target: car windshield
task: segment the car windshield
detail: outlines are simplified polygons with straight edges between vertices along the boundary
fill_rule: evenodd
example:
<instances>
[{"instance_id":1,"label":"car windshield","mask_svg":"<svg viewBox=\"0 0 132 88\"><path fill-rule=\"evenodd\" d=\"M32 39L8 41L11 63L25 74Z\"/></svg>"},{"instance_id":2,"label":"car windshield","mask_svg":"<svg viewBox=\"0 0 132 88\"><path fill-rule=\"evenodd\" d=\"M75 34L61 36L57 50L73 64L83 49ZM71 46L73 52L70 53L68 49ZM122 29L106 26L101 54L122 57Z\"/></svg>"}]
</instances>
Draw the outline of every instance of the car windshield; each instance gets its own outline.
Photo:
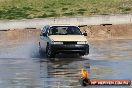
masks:
<instances>
[{"instance_id":1,"label":"car windshield","mask_svg":"<svg viewBox=\"0 0 132 88\"><path fill-rule=\"evenodd\" d=\"M82 34L79 28L75 26L54 26L50 27L49 31L49 35L81 35Z\"/></svg>"}]
</instances>

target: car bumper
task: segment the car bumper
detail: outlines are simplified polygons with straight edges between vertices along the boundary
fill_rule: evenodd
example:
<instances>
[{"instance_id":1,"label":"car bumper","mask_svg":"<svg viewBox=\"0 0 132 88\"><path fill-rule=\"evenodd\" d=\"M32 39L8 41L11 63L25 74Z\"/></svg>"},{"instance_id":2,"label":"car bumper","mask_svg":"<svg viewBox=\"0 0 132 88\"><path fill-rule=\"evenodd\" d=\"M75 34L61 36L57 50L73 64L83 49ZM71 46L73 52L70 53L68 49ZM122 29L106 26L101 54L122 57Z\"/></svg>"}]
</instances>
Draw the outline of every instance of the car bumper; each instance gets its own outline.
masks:
<instances>
[{"instance_id":1,"label":"car bumper","mask_svg":"<svg viewBox=\"0 0 132 88\"><path fill-rule=\"evenodd\" d=\"M82 53L86 55L89 54L89 45L87 44L81 44L67 45L56 44L52 44L50 45L53 52L58 53Z\"/></svg>"}]
</instances>

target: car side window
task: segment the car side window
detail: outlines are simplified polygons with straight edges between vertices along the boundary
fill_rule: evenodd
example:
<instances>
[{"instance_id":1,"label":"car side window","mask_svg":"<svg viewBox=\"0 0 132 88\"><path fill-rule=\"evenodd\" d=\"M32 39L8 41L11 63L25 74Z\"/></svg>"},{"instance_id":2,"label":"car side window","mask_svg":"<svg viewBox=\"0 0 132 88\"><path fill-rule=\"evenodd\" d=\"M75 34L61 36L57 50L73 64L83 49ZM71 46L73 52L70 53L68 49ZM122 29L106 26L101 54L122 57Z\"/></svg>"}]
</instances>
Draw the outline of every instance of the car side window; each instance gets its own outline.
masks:
<instances>
[{"instance_id":1,"label":"car side window","mask_svg":"<svg viewBox=\"0 0 132 88\"><path fill-rule=\"evenodd\" d=\"M45 26L44 26L41 31L40 36L44 35L42 34L45 33Z\"/></svg>"},{"instance_id":2,"label":"car side window","mask_svg":"<svg viewBox=\"0 0 132 88\"><path fill-rule=\"evenodd\" d=\"M46 26L45 28L45 32L43 33L48 33L49 26Z\"/></svg>"},{"instance_id":3,"label":"car side window","mask_svg":"<svg viewBox=\"0 0 132 88\"><path fill-rule=\"evenodd\" d=\"M40 32L40 36L43 36L43 34L47 34L48 32L49 26L44 26L42 29L41 34Z\"/></svg>"},{"instance_id":4,"label":"car side window","mask_svg":"<svg viewBox=\"0 0 132 88\"><path fill-rule=\"evenodd\" d=\"M46 31L46 26L45 26L42 31L44 34Z\"/></svg>"},{"instance_id":5,"label":"car side window","mask_svg":"<svg viewBox=\"0 0 132 88\"><path fill-rule=\"evenodd\" d=\"M46 28L45 25L42 29L41 34L42 34L46 32Z\"/></svg>"}]
</instances>

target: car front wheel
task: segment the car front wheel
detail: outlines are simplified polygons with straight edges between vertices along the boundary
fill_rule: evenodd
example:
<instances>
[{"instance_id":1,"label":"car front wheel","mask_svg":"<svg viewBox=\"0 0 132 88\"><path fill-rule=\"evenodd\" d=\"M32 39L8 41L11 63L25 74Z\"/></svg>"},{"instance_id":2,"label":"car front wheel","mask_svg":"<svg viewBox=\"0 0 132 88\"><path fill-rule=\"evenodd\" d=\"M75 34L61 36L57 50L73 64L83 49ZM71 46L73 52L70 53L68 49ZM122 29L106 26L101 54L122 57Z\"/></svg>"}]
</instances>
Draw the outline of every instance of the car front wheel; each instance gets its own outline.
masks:
<instances>
[{"instance_id":1,"label":"car front wheel","mask_svg":"<svg viewBox=\"0 0 132 88\"><path fill-rule=\"evenodd\" d=\"M46 47L46 56L49 58L54 58L55 57L55 53L54 53L49 45Z\"/></svg>"},{"instance_id":2,"label":"car front wheel","mask_svg":"<svg viewBox=\"0 0 132 88\"><path fill-rule=\"evenodd\" d=\"M84 53L79 53L79 56L84 56L86 54Z\"/></svg>"}]
</instances>

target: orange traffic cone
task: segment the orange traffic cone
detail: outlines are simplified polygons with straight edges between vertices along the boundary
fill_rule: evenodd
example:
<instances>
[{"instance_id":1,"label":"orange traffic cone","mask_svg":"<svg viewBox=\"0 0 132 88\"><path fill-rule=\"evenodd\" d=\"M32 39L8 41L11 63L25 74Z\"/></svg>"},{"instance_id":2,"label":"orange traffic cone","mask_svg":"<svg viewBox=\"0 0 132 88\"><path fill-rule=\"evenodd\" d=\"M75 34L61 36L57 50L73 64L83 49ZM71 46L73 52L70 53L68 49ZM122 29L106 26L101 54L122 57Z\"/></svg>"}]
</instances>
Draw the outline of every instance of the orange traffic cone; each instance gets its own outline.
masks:
<instances>
[{"instance_id":1,"label":"orange traffic cone","mask_svg":"<svg viewBox=\"0 0 132 88\"><path fill-rule=\"evenodd\" d=\"M81 72L82 70L82 77L84 78L88 78L88 71L84 71L84 68L82 68Z\"/></svg>"}]
</instances>

